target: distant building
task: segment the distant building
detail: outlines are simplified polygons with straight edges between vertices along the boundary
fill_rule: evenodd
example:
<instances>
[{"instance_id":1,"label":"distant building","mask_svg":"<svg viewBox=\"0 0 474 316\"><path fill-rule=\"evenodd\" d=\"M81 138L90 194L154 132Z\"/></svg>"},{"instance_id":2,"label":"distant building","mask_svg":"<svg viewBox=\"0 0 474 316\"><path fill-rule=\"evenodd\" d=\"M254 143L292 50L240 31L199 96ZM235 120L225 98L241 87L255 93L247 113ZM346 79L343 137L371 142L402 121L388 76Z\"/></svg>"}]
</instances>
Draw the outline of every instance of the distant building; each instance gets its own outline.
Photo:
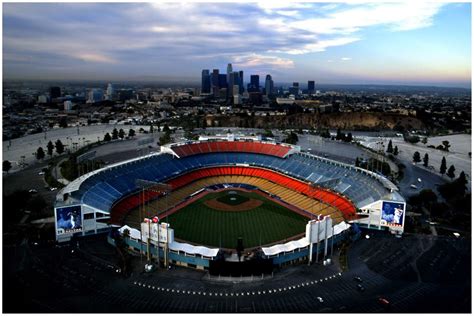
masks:
<instances>
[{"instance_id":1,"label":"distant building","mask_svg":"<svg viewBox=\"0 0 474 316\"><path fill-rule=\"evenodd\" d=\"M297 82L293 82L293 86L289 88L289 93L294 95L296 95L294 96L299 95L299 83Z\"/></svg>"},{"instance_id":2,"label":"distant building","mask_svg":"<svg viewBox=\"0 0 474 316\"><path fill-rule=\"evenodd\" d=\"M211 90L215 97L218 97L219 93L219 69L213 69L213 71L211 77Z\"/></svg>"},{"instance_id":3,"label":"distant building","mask_svg":"<svg viewBox=\"0 0 474 316\"><path fill-rule=\"evenodd\" d=\"M73 106L71 101L64 101L64 110L66 111L70 111L72 110L72 106Z\"/></svg>"},{"instance_id":4,"label":"distant building","mask_svg":"<svg viewBox=\"0 0 474 316\"><path fill-rule=\"evenodd\" d=\"M247 89L249 93L254 92L260 92L259 75L251 75L250 78L250 82Z\"/></svg>"},{"instance_id":5,"label":"distant building","mask_svg":"<svg viewBox=\"0 0 474 316\"><path fill-rule=\"evenodd\" d=\"M203 71L202 69L201 87L201 93L209 94L211 91L211 79L210 74L208 69L204 69Z\"/></svg>"},{"instance_id":6,"label":"distant building","mask_svg":"<svg viewBox=\"0 0 474 316\"><path fill-rule=\"evenodd\" d=\"M43 104L48 103L49 99L48 101L48 96L44 95L40 95L39 97L38 95L38 102L39 104Z\"/></svg>"},{"instance_id":7,"label":"distant building","mask_svg":"<svg viewBox=\"0 0 474 316\"><path fill-rule=\"evenodd\" d=\"M96 88L89 91L89 93L87 103L94 103L102 101L104 97L103 90L101 89Z\"/></svg>"},{"instance_id":8,"label":"distant building","mask_svg":"<svg viewBox=\"0 0 474 316\"><path fill-rule=\"evenodd\" d=\"M227 75L225 74L219 74L218 81L218 85L220 89L225 88L227 88Z\"/></svg>"},{"instance_id":9,"label":"distant building","mask_svg":"<svg viewBox=\"0 0 474 316\"><path fill-rule=\"evenodd\" d=\"M239 85L239 94L243 94L244 90L244 75L243 71L239 71L239 76L240 80Z\"/></svg>"},{"instance_id":10,"label":"distant building","mask_svg":"<svg viewBox=\"0 0 474 316\"><path fill-rule=\"evenodd\" d=\"M268 96L272 95L273 93L274 86L273 81L271 75L268 74L266 77L265 82L265 95Z\"/></svg>"},{"instance_id":11,"label":"distant building","mask_svg":"<svg viewBox=\"0 0 474 316\"><path fill-rule=\"evenodd\" d=\"M114 100L115 98L115 92L112 84L110 82L107 87L106 94L106 99L109 100Z\"/></svg>"},{"instance_id":12,"label":"distant building","mask_svg":"<svg viewBox=\"0 0 474 316\"><path fill-rule=\"evenodd\" d=\"M315 92L315 81L308 81L308 94L314 94Z\"/></svg>"},{"instance_id":13,"label":"distant building","mask_svg":"<svg viewBox=\"0 0 474 316\"><path fill-rule=\"evenodd\" d=\"M58 98L61 96L61 91L60 87L50 87L50 97L51 99Z\"/></svg>"}]
</instances>

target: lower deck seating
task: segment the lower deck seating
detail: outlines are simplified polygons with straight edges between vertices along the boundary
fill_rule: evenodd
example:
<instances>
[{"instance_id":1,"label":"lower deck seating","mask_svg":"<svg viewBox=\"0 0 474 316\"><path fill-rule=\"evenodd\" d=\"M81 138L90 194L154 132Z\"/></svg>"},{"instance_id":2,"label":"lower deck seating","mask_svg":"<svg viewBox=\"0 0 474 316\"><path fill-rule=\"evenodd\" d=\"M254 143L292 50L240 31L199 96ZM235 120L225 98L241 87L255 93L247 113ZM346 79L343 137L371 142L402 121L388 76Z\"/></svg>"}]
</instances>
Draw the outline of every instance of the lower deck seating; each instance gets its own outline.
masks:
<instances>
[{"instance_id":1,"label":"lower deck seating","mask_svg":"<svg viewBox=\"0 0 474 316\"><path fill-rule=\"evenodd\" d=\"M192 183L179 188L172 192L166 197L162 196L145 204L146 215L150 217L161 214L182 202L191 194L205 187L225 183L235 183L252 185L257 187L264 191L276 196L288 204L317 215L330 215L335 225L344 220L343 215L337 208L307 196L299 192L282 186L265 179L252 176L228 175L222 175L220 176L212 176L196 180ZM123 223L132 227L138 227L142 219L143 214L136 205L124 219Z\"/></svg>"}]
</instances>

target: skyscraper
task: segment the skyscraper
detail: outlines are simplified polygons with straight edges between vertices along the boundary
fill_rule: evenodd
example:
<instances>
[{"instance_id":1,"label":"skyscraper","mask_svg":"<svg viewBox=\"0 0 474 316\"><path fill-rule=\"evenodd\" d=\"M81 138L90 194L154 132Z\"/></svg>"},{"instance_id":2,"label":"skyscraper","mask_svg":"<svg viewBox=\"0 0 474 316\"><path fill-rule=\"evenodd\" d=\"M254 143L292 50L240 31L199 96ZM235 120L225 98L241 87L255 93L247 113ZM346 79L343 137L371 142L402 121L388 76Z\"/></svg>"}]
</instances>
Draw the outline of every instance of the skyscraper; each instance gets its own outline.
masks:
<instances>
[{"instance_id":1,"label":"skyscraper","mask_svg":"<svg viewBox=\"0 0 474 316\"><path fill-rule=\"evenodd\" d=\"M232 65L230 62L227 66L227 83L229 84L231 80L231 76L233 71L232 69ZM229 86L230 90L232 90L232 86Z\"/></svg>"},{"instance_id":2,"label":"skyscraper","mask_svg":"<svg viewBox=\"0 0 474 316\"><path fill-rule=\"evenodd\" d=\"M104 90L95 88L96 89L91 89L89 92L87 103L94 103L99 102L103 100L103 91Z\"/></svg>"},{"instance_id":3,"label":"skyscraper","mask_svg":"<svg viewBox=\"0 0 474 316\"><path fill-rule=\"evenodd\" d=\"M314 94L315 92L315 81L308 81L308 94Z\"/></svg>"},{"instance_id":4,"label":"skyscraper","mask_svg":"<svg viewBox=\"0 0 474 316\"><path fill-rule=\"evenodd\" d=\"M106 94L106 99L109 100L113 100L114 98L114 89L112 84L110 82L107 87Z\"/></svg>"},{"instance_id":5,"label":"skyscraper","mask_svg":"<svg viewBox=\"0 0 474 316\"><path fill-rule=\"evenodd\" d=\"M210 74L208 69L203 69L205 70L202 70L201 90L201 93L210 93L211 91L211 81Z\"/></svg>"},{"instance_id":6,"label":"skyscraper","mask_svg":"<svg viewBox=\"0 0 474 316\"><path fill-rule=\"evenodd\" d=\"M244 90L244 75L243 71L239 71L240 82L239 83L239 93L242 94L243 94Z\"/></svg>"},{"instance_id":7,"label":"skyscraper","mask_svg":"<svg viewBox=\"0 0 474 316\"><path fill-rule=\"evenodd\" d=\"M268 74L266 77L265 82L265 95L269 96L273 94L273 81L271 75Z\"/></svg>"},{"instance_id":8,"label":"skyscraper","mask_svg":"<svg viewBox=\"0 0 474 316\"><path fill-rule=\"evenodd\" d=\"M227 75L226 79L227 87L227 99L231 99L232 97L233 83L234 85L233 77L232 64L230 63L228 63L227 68Z\"/></svg>"},{"instance_id":9,"label":"skyscraper","mask_svg":"<svg viewBox=\"0 0 474 316\"><path fill-rule=\"evenodd\" d=\"M216 98L219 94L219 69L213 69L213 72L211 78L211 86L212 92Z\"/></svg>"},{"instance_id":10,"label":"skyscraper","mask_svg":"<svg viewBox=\"0 0 474 316\"><path fill-rule=\"evenodd\" d=\"M259 79L259 75L251 75L250 79L250 83L248 85L248 92L259 92L260 90Z\"/></svg>"},{"instance_id":11,"label":"skyscraper","mask_svg":"<svg viewBox=\"0 0 474 316\"><path fill-rule=\"evenodd\" d=\"M220 89L225 88L227 89L227 75L225 74L219 74L218 81L218 85Z\"/></svg>"},{"instance_id":12,"label":"skyscraper","mask_svg":"<svg viewBox=\"0 0 474 316\"><path fill-rule=\"evenodd\" d=\"M289 88L289 93L295 95L295 96L299 94L299 83L297 82L293 82L293 86Z\"/></svg>"}]
</instances>

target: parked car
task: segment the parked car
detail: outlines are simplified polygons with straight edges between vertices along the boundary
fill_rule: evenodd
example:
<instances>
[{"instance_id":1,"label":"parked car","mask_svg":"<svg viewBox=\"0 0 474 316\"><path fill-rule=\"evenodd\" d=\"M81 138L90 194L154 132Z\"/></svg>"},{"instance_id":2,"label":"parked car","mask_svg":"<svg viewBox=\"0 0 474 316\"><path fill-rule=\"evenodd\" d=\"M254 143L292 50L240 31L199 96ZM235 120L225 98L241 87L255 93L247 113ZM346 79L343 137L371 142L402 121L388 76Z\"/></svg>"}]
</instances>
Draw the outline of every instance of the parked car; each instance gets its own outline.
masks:
<instances>
[{"instance_id":1,"label":"parked car","mask_svg":"<svg viewBox=\"0 0 474 316\"><path fill-rule=\"evenodd\" d=\"M320 303L323 303L324 302L323 298L318 296L317 299Z\"/></svg>"},{"instance_id":2,"label":"parked car","mask_svg":"<svg viewBox=\"0 0 474 316\"><path fill-rule=\"evenodd\" d=\"M362 282L362 280L359 276L355 276L357 277L354 277L354 280L358 282Z\"/></svg>"},{"instance_id":3,"label":"parked car","mask_svg":"<svg viewBox=\"0 0 474 316\"><path fill-rule=\"evenodd\" d=\"M35 189L31 189L27 192L32 193L37 193L37 190Z\"/></svg>"},{"instance_id":4,"label":"parked car","mask_svg":"<svg viewBox=\"0 0 474 316\"><path fill-rule=\"evenodd\" d=\"M366 290L365 289L362 285L363 284L357 284L357 289L362 292Z\"/></svg>"}]
</instances>

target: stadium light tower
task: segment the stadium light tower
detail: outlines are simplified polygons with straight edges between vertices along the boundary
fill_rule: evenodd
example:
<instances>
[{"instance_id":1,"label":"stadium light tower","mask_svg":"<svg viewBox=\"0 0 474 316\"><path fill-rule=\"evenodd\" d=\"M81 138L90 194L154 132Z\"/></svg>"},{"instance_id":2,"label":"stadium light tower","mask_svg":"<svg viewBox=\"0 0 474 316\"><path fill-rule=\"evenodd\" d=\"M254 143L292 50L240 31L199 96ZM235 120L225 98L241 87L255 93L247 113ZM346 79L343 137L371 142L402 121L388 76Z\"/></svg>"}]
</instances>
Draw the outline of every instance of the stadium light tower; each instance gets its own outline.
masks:
<instances>
[{"instance_id":1,"label":"stadium light tower","mask_svg":"<svg viewBox=\"0 0 474 316\"><path fill-rule=\"evenodd\" d=\"M156 182L137 178L135 182L137 186L142 188L142 199L143 203L141 209L139 206L140 220L143 220L143 216L146 212L147 217L150 217L151 215L149 211L145 211L146 206L145 191L150 191L160 193L165 193L166 197L166 209L168 209L168 199L167 197L172 188L171 185L164 183ZM150 240L151 232L149 228L147 243L147 260L150 261ZM159 255L159 241L158 239L157 248L157 257L158 267L160 262ZM140 241L140 247L141 259L142 257L142 241ZM168 258L166 253L167 249L165 249L165 258ZM141 233L140 229L140 238L142 239ZM164 265L167 265L166 261ZM159 228L158 233L159 235Z\"/></svg>"}]
</instances>

